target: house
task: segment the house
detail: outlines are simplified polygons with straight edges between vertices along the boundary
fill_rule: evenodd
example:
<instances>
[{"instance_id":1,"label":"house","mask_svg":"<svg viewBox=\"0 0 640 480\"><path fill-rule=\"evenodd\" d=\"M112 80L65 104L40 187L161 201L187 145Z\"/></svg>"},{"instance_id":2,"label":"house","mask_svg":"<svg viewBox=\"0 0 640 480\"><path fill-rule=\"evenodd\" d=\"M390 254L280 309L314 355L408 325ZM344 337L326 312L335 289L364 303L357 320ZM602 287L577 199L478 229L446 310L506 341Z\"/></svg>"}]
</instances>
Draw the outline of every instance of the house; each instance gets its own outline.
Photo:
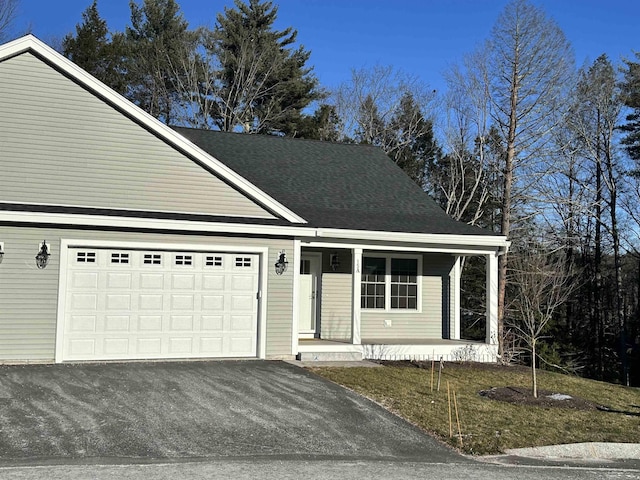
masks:
<instances>
[{"instance_id":1,"label":"house","mask_svg":"<svg viewBox=\"0 0 640 480\"><path fill-rule=\"evenodd\" d=\"M504 237L452 220L378 149L371 147L166 127L35 38L28 35L0 47L0 362L50 362L221 357L225 358L316 359L377 357L466 358L494 361L497 353L497 259L509 245ZM460 340L460 258L467 256L485 256L487 285L486 342Z\"/></svg>"}]
</instances>

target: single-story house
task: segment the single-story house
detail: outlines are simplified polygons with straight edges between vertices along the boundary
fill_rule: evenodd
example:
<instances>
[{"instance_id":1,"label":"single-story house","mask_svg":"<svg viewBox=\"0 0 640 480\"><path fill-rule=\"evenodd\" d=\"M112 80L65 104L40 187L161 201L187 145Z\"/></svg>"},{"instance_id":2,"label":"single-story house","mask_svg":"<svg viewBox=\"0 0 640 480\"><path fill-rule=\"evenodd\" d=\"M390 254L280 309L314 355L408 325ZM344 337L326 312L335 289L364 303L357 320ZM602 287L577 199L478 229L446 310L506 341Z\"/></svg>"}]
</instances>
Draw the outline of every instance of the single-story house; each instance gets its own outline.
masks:
<instances>
[{"instance_id":1,"label":"single-story house","mask_svg":"<svg viewBox=\"0 0 640 480\"><path fill-rule=\"evenodd\" d=\"M62 362L146 359L247 358L285 359L378 358L471 358L493 362L497 353L497 259L509 246L505 237L452 220L379 149L367 146L166 127L30 34L0 47L0 362ZM486 341L477 343L460 339L460 262L465 255L486 257Z\"/></svg>"}]
</instances>

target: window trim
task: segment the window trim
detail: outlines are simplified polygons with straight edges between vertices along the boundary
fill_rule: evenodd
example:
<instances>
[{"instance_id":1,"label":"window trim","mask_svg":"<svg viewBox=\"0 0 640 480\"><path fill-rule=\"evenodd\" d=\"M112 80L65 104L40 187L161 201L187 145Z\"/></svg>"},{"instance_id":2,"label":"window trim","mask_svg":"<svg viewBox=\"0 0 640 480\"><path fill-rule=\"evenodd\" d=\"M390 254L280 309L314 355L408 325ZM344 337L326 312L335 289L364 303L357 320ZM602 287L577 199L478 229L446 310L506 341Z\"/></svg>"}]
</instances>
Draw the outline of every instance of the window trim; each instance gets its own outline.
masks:
<instances>
[{"instance_id":1,"label":"window trim","mask_svg":"<svg viewBox=\"0 0 640 480\"><path fill-rule=\"evenodd\" d=\"M370 308L362 307L362 296L360 292L360 311L368 313L403 314L415 314L422 313L422 290L423 268L423 256L418 254L386 253L374 251L369 251L362 254L362 264L364 270L364 258L385 258L385 287L384 308ZM413 259L417 260L417 290L416 309L402 308L391 308L391 259ZM359 281L361 286L363 284L362 279L362 272Z\"/></svg>"}]
</instances>

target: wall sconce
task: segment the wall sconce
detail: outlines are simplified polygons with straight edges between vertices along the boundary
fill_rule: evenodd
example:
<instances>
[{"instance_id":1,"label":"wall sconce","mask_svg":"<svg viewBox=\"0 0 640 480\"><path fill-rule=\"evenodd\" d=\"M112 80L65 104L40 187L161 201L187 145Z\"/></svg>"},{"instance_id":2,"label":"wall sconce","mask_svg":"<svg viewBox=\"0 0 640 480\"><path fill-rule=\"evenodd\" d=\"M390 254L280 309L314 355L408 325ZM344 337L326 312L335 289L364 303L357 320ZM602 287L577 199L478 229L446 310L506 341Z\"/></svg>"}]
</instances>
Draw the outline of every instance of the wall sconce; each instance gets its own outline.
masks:
<instances>
[{"instance_id":1,"label":"wall sconce","mask_svg":"<svg viewBox=\"0 0 640 480\"><path fill-rule=\"evenodd\" d=\"M288 264L287 260L286 259L286 255L284 250L282 250L279 254L278 260L275 264L275 271L277 275L281 275L287 270Z\"/></svg>"},{"instance_id":2,"label":"wall sconce","mask_svg":"<svg viewBox=\"0 0 640 480\"><path fill-rule=\"evenodd\" d=\"M2 242L0 242L0 264L2 263L4 256L4 243Z\"/></svg>"},{"instance_id":3,"label":"wall sconce","mask_svg":"<svg viewBox=\"0 0 640 480\"><path fill-rule=\"evenodd\" d=\"M336 252L330 254L330 266L332 270L332 271L336 271L339 267L340 265L338 255Z\"/></svg>"},{"instance_id":4,"label":"wall sconce","mask_svg":"<svg viewBox=\"0 0 640 480\"><path fill-rule=\"evenodd\" d=\"M48 264L50 256L49 250L49 246L47 244L45 239L40 246L40 249L38 253L35 257L36 263L38 269L44 269Z\"/></svg>"}]
</instances>

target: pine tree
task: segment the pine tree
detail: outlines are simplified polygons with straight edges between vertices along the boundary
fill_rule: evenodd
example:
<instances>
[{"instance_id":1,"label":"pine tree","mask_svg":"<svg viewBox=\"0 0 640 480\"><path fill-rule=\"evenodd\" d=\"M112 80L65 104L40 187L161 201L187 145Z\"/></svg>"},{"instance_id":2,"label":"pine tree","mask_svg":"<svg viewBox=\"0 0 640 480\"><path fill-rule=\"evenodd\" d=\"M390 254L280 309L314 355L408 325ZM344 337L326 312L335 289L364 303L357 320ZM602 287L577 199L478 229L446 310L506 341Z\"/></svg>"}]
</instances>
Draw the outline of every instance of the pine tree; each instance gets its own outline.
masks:
<instances>
[{"instance_id":1,"label":"pine tree","mask_svg":"<svg viewBox=\"0 0 640 480\"><path fill-rule=\"evenodd\" d=\"M97 0L92 3L82 14L83 22L76 25L75 35L69 34L64 37L62 45L64 55L76 64L92 75L120 93L124 93L126 89L126 81L122 74L122 60L123 46L118 37L111 39L106 21L102 19L98 11Z\"/></svg>"},{"instance_id":2,"label":"pine tree","mask_svg":"<svg viewBox=\"0 0 640 480\"><path fill-rule=\"evenodd\" d=\"M636 161L640 161L640 63L625 60L626 68L624 72L625 77L622 85L625 105L633 111L626 116L627 123L620 128L627 134L622 141L629 156ZM640 53L636 53L636 57L640 60Z\"/></svg>"},{"instance_id":3,"label":"pine tree","mask_svg":"<svg viewBox=\"0 0 640 480\"><path fill-rule=\"evenodd\" d=\"M172 124L177 122L184 103L184 92L180 87L185 77L192 74L185 69L185 59L195 54L197 43L197 33L188 29L188 23L183 17L175 0L144 0L141 6L131 1L131 26L127 27L124 35L127 51L126 73L129 86L127 96L136 104L165 123Z\"/></svg>"},{"instance_id":4,"label":"pine tree","mask_svg":"<svg viewBox=\"0 0 640 480\"><path fill-rule=\"evenodd\" d=\"M284 30L275 30L273 26L277 16L277 8L273 3L250 0L248 4L235 0L235 8L225 8L224 13L218 15L215 30L210 33L206 48L218 60L216 106L212 113L214 123L220 130L231 131L240 128L247 132L264 133L294 134L302 117L302 111L313 101L321 98L317 79L312 73L312 68L306 66L310 54L303 46L293 49L298 33L290 27Z\"/></svg>"}]
</instances>

